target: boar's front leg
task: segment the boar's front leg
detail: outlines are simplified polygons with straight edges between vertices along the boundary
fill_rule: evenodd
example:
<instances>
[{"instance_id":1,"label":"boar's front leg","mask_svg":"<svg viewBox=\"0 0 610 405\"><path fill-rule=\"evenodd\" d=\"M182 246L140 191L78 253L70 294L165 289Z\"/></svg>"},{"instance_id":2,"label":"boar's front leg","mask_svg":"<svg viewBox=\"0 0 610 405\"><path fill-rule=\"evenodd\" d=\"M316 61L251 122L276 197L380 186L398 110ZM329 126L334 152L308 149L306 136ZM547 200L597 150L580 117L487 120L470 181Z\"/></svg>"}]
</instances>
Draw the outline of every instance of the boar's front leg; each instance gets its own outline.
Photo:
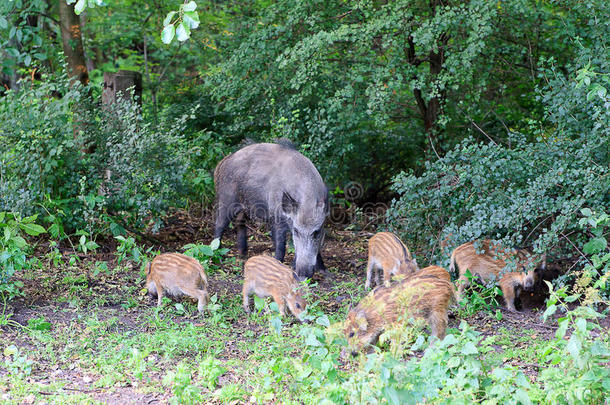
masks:
<instances>
[{"instance_id":1,"label":"boar's front leg","mask_svg":"<svg viewBox=\"0 0 610 405\"><path fill-rule=\"evenodd\" d=\"M286 236L288 229L288 225L283 221L279 221L271 224L271 234L275 250L275 258L281 262L285 261L284 260L286 248Z\"/></svg>"},{"instance_id":2,"label":"boar's front leg","mask_svg":"<svg viewBox=\"0 0 610 405\"><path fill-rule=\"evenodd\" d=\"M326 270L325 264L324 263L320 252L318 252L316 260L315 269L323 272L324 271Z\"/></svg>"}]
</instances>

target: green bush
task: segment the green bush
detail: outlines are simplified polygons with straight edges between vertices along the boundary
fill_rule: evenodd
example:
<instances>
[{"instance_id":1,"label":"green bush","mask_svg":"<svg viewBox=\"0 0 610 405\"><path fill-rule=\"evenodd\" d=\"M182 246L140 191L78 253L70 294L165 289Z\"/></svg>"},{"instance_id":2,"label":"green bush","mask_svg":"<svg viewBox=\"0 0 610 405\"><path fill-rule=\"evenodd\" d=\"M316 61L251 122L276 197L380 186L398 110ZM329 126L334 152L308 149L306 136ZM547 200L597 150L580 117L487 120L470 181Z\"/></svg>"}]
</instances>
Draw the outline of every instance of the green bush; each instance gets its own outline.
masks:
<instances>
[{"instance_id":1,"label":"green bush","mask_svg":"<svg viewBox=\"0 0 610 405\"><path fill-rule=\"evenodd\" d=\"M610 54L607 50L610 36L606 36L589 48L582 48L566 78L552 67L545 71L549 85L540 96L546 108L546 122L532 122L531 133L536 136L535 142L528 142L529 136L511 132L507 143L490 142L484 143L469 139L463 142L441 159L426 163L425 170L420 176L406 171L395 177L393 187L399 196L388 211L388 221L407 241L428 253L429 258L448 262L448 251L441 253L441 242L446 241L449 247L480 238L502 239L507 246L533 246L537 254L563 246L577 253L573 246L582 245L587 237L578 224L582 208L600 212L610 205L610 121L610 95L604 89L610 88Z\"/></svg>"},{"instance_id":2,"label":"green bush","mask_svg":"<svg viewBox=\"0 0 610 405\"><path fill-rule=\"evenodd\" d=\"M560 404L602 403L610 389L610 371L607 366L610 356L610 344L604 331L597 321L605 316L588 306L579 306L571 310L568 304L580 298L579 294L568 295L566 286L554 292L551 284L547 282L551 296L547 302L547 309L543 315L544 320L560 310L565 314L557 320L558 326L555 339L551 341L541 355L541 362L546 364L539 376L539 381L543 389L547 402ZM595 338L592 332L596 330L602 332L600 337Z\"/></svg>"},{"instance_id":3,"label":"green bush","mask_svg":"<svg viewBox=\"0 0 610 405\"><path fill-rule=\"evenodd\" d=\"M108 230L108 225L120 223L139 227L158 221L170 206L184 204L185 198L194 194L197 201L203 193L207 194L206 203L212 201L211 171L222 154L222 145L206 133L186 134L183 130L196 112L196 108L171 121L153 124L142 115L137 105L127 100L120 100L109 106L100 106L91 100L87 89L78 86L70 87L66 78L60 78L54 83L47 82L18 92L9 92L0 102L0 210L15 210L27 215L43 211L43 206L51 221L68 230L86 229L91 233ZM61 98L49 97L54 92L62 93ZM109 215L115 219L106 221Z\"/></svg>"}]
</instances>

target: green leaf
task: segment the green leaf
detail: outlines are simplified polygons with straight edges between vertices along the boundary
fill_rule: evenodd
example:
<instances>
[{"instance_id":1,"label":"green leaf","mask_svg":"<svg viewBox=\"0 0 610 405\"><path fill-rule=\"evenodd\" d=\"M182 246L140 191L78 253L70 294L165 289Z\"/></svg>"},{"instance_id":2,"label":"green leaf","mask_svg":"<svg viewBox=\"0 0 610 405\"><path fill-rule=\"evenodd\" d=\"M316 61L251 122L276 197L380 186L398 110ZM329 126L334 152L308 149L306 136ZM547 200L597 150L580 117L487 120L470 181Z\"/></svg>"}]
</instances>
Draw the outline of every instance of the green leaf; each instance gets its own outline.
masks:
<instances>
[{"instance_id":1,"label":"green leaf","mask_svg":"<svg viewBox=\"0 0 610 405\"><path fill-rule=\"evenodd\" d=\"M166 27L170 24L172 19L176 13L176 11L172 11L168 13L163 22L163 26Z\"/></svg>"},{"instance_id":2,"label":"green leaf","mask_svg":"<svg viewBox=\"0 0 610 405\"><path fill-rule=\"evenodd\" d=\"M45 228L39 225L31 223L27 224L20 224L20 228L24 231L29 235L33 236L37 236L42 233L46 232Z\"/></svg>"},{"instance_id":3,"label":"green leaf","mask_svg":"<svg viewBox=\"0 0 610 405\"><path fill-rule=\"evenodd\" d=\"M58 224L54 223L49 227L48 231L52 238L58 238L60 233L60 228Z\"/></svg>"},{"instance_id":4,"label":"green leaf","mask_svg":"<svg viewBox=\"0 0 610 405\"><path fill-rule=\"evenodd\" d=\"M28 320L28 327L33 330L44 331L52 330L51 329L51 323L44 320L44 317L40 317L38 318L32 318Z\"/></svg>"},{"instance_id":5,"label":"green leaf","mask_svg":"<svg viewBox=\"0 0 610 405\"><path fill-rule=\"evenodd\" d=\"M465 355L476 354L478 353L478 350L474 344L475 343L468 341L464 346L461 351L461 353Z\"/></svg>"},{"instance_id":6,"label":"green leaf","mask_svg":"<svg viewBox=\"0 0 610 405\"><path fill-rule=\"evenodd\" d=\"M190 29L194 29L198 27L200 23L199 18L197 12L193 11L194 12L188 12L183 15L183 20L187 25Z\"/></svg>"},{"instance_id":7,"label":"green leaf","mask_svg":"<svg viewBox=\"0 0 610 405\"><path fill-rule=\"evenodd\" d=\"M205 255L210 257L214 255L214 252L211 246L206 245L202 245L200 248L200 252Z\"/></svg>"},{"instance_id":8,"label":"green leaf","mask_svg":"<svg viewBox=\"0 0 610 405\"><path fill-rule=\"evenodd\" d=\"M515 397L519 402L520 403L524 405L528 405L532 404L532 402L528 395L526 391L521 388L519 388L514 392Z\"/></svg>"},{"instance_id":9,"label":"green leaf","mask_svg":"<svg viewBox=\"0 0 610 405\"><path fill-rule=\"evenodd\" d=\"M79 244L83 246L85 246L86 241L86 237L85 235L81 235L80 239L79 240Z\"/></svg>"},{"instance_id":10,"label":"green leaf","mask_svg":"<svg viewBox=\"0 0 610 405\"><path fill-rule=\"evenodd\" d=\"M183 23L180 23L176 29L176 36L178 40L178 41L182 42L187 40L190 36L190 31L188 27Z\"/></svg>"},{"instance_id":11,"label":"green leaf","mask_svg":"<svg viewBox=\"0 0 610 405\"><path fill-rule=\"evenodd\" d=\"M27 54L24 59L24 63L26 67L29 67L31 63L32 59L32 57L28 54Z\"/></svg>"},{"instance_id":12,"label":"green leaf","mask_svg":"<svg viewBox=\"0 0 610 405\"><path fill-rule=\"evenodd\" d=\"M1 16L0 17L0 29L6 29L8 27L8 23L5 17Z\"/></svg>"},{"instance_id":13,"label":"green leaf","mask_svg":"<svg viewBox=\"0 0 610 405\"><path fill-rule=\"evenodd\" d=\"M165 26L165 27L162 32L161 38L162 38L163 43L168 44L172 41L175 35L175 28L173 24L172 24Z\"/></svg>"},{"instance_id":14,"label":"green leaf","mask_svg":"<svg viewBox=\"0 0 610 405\"><path fill-rule=\"evenodd\" d=\"M265 306L265 302L264 299L261 298L256 295L254 297L254 304L257 311L261 311L264 307Z\"/></svg>"},{"instance_id":15,"label":"green leaf","mask_svg":"<svg viewBox=\"0 0 610 405\"><path fill-rule=\"evenodd\" d=\"M447 367L450 368L454 368L459 366L461 362L461 360L459 357L453 356L455 357L451 357L447 363Z\"/></svg>"},{"instance_id":16,"label":"green leaf","mask_svg":"<svg viewBox=\"0 0 610 405\"><path fill-rule=\"evenodd\" d=\"M96 242L92 241L88 241L85 245L89 250L94 250L98 248L99 248L99 246Z\"/></svg>"},{"instance_id":17,"label":"green leaf","mask_svg":"<svg viewBox=\"0 0 610 405\"><path fill-rule=\"evenodd\" d=\"M566 346L566 348L573 358L577 363L580 359L580 355L582 348L582 344L579 337L574 334L572 334L572 335Z\"/></svg>"},{"instance_id":18,"label":"green leaf","mask_svg":"<svg viewBox=\"0 0 610 405\"><path fill-rule=\"evenodd\" d=\"M24 238L23 238L20 236L14 236L12 239L16 246L21 249L25 248L28 245Z\"/></svg>"},{"instance_id":19,"label":"green leaf","mask_svg":"<svg viewBox=\"0 0 610 405\"><path fill-rule=\"evenodd\" d=\"M600 252L604 250L607 246L607 242L605 238L603 237L598 237L592 239L583 246L583 252L586 254L591 254Z\"/></svg>"},{"instance_id":20,"label":"green leaf","mask_svg":"<svg viewBox=\"0 0 610 405\"><path fill-rule=\"evenodd\" d=\"M80 15L85 8L87 3L87 0L78 0L75 6L74 5L74 10L76 15Z\"/></svg>"},{"instance_id":21,"label":"green leaf","mask_svg":"<svg viewBox=\"0 0 610 405\"><path fill-rule=\"evenodd\" d=\"M316 319L316 323L322 326L328 327L330 326L330 322L327 316L326 315L322 315L324 316L321 316Z\"/></svg>"},{"instance_id":22,"label":"green leaf","mask_svg":"<svg viewBox=\"0 0 610 405\"><path fill-rule=\"evenodd\" d=\"M308 346L313 346L315 347L322 346L322 344L317 338L314 333L311 333L307 335L305 343Z\"/></svg>"},{"instance_id":23,"label":"green leaf","mask_svg":"<svg viewBox=\"0 0 610 405\"><path fill-rule=\"evenodd\" d=\"M197 5L195 1L190 1L182 6L184 12L191 12L195 10L197 7Z\"/></svg>"},{"instance_id":24,"label":"green leaf","mask_svg":"<svg viewBox=\"0 0 610 405\"><path fill-rule=\"evenodd\" d=\"M219 238L215 238L209 245L212 250L217 250L220 246L220 240Z\"/></svg>"},{"instance_id":25,"label":"green leaf","mask_svg":"<svg viewBox=\"0 0 610 405\"><path fill-rule=\"evenodd\" d=\"M543 314L543 321L546 322L546 320L549 316L553 315L556 311L557 307L555 304L550 304L552 305L549 305Z\"/></svg>"}]
</instances>

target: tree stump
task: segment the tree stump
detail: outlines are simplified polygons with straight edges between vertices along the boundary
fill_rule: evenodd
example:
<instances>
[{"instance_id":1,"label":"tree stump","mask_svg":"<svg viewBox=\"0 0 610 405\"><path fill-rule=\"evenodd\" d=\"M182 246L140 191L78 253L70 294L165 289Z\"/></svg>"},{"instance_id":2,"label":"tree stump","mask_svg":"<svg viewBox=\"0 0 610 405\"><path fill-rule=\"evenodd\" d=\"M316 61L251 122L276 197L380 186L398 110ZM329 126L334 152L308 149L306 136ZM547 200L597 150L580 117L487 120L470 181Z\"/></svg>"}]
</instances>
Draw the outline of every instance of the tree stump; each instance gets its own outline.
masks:
<instances>
[{"instance_id":1,"label":"tree stump","mask_svg":"<svg viewBox=\"0 0 610 405\"><path fill-rule=\"evenodd\" d=\"M117 72L105 72L103 78L104 78L102 98L102 103L106 105L112 104L117 99L117 95L124 99L131 99L131 91L127 91L133 87L134 89L133 94L138 104L141 106L142 84L142 77L141 73L134 71L120 70Z\"/></svg>"}]
</instances>

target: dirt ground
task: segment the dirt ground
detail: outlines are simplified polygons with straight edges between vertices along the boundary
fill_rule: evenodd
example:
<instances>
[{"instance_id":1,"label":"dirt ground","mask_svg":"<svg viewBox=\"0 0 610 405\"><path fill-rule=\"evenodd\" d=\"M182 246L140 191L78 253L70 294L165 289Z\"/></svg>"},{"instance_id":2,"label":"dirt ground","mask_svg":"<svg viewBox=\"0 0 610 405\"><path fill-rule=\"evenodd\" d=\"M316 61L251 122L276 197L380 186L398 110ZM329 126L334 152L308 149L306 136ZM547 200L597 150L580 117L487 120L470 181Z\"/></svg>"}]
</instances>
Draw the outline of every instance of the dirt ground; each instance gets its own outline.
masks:
<instances>
[{"instance_id":1,"label":"dirt ground","mask_svg":"<svg viewBox=\"0 0 610 405\"><path fill-rule=\"evenodd\" d=\"M340 291L336 287L348 283L364 285L366 258L366 243L375 230L370 227L362 230L351 230L344 226L333 225L327 232L323 252L328 272L314 274L314 296L319 299L323 311L330 314L346 310L346 302L353 303L361 296L353 291ZM25 297L12 300L7 311L13 313L12 320L27 327L29 319L42 316L56 328L67 327L84 315L82 309L73 308L66 302L58 302L63 271L59 269L50 268L35 276L20 277L24 285ZM145 393L131 386L116 387L111 391L94 387L93 378L77 367L60 367L53 361L37 358L36 369L29 378L43 387L58 379L68 383L63 389L87 394L99 401L113 404L136 403L140 404L165 403L171 395L170 391ZM541 321L547 287L540 281L534 292L522 295L522 312L512 312L502 309L502 320L481 311L467 320L472 326L485 335L494 335L501 327L511 330L516 338L522 338L524 333L533 334L533 338L552 339L557 328ZM153 306L155 302L140 291L140 305L125 309L123 288L137 278L139 269L133 268L131 272L84 278L81 282L96 294L108 296L105 303L94 310L100 319L118 317L117 327L136 333L146 331L147 325L141 306ZM176 251L187 243L209 243L211 239L211 222L209 216L197 218L186 213L178 213L170 218L168 225L159 233L142 242L151 247L153 239L158 242L157 248L163 252ZM233 248L235 234L230 229L225 236L225 245L231 249L221 274L213 274L208 277L210 294L216 293L221 300L238 297L241 293L241 262ZM270 238L262 225L250 225L249 255L272 254ZM107 261L110 269L116 265L115 240L97 240L101 246L97 253L83 258L87 261ZM225 321L229 322L239 338L247 342L252 336L252 330L256 337L262 327L236 316ZM1 328L4 342L13 341L23 350L32 352L36 349L18 328L6 326ZM220 358L228 359L242 356L239 341L228 342L219 354ZM539 366L535 364L520 363L518 359L511 359L511 364L518 366L529 374L536 374ZM456 328L460 322L454 311L450 316L449 328ZM198 323L197 319L174 316L174 322ZM41 241L37 249L41 256L48 248L48 242ZM222 376L223 382L231 381L233 377L229 374ZM66 257L70 252L69 247L61 245ZM608 319L602 321L607 331L610 326ZM7 388L0 388L0 400ZM289 250L287 261L291 262L293 258Z\"/></svg>"}]
</instances>

